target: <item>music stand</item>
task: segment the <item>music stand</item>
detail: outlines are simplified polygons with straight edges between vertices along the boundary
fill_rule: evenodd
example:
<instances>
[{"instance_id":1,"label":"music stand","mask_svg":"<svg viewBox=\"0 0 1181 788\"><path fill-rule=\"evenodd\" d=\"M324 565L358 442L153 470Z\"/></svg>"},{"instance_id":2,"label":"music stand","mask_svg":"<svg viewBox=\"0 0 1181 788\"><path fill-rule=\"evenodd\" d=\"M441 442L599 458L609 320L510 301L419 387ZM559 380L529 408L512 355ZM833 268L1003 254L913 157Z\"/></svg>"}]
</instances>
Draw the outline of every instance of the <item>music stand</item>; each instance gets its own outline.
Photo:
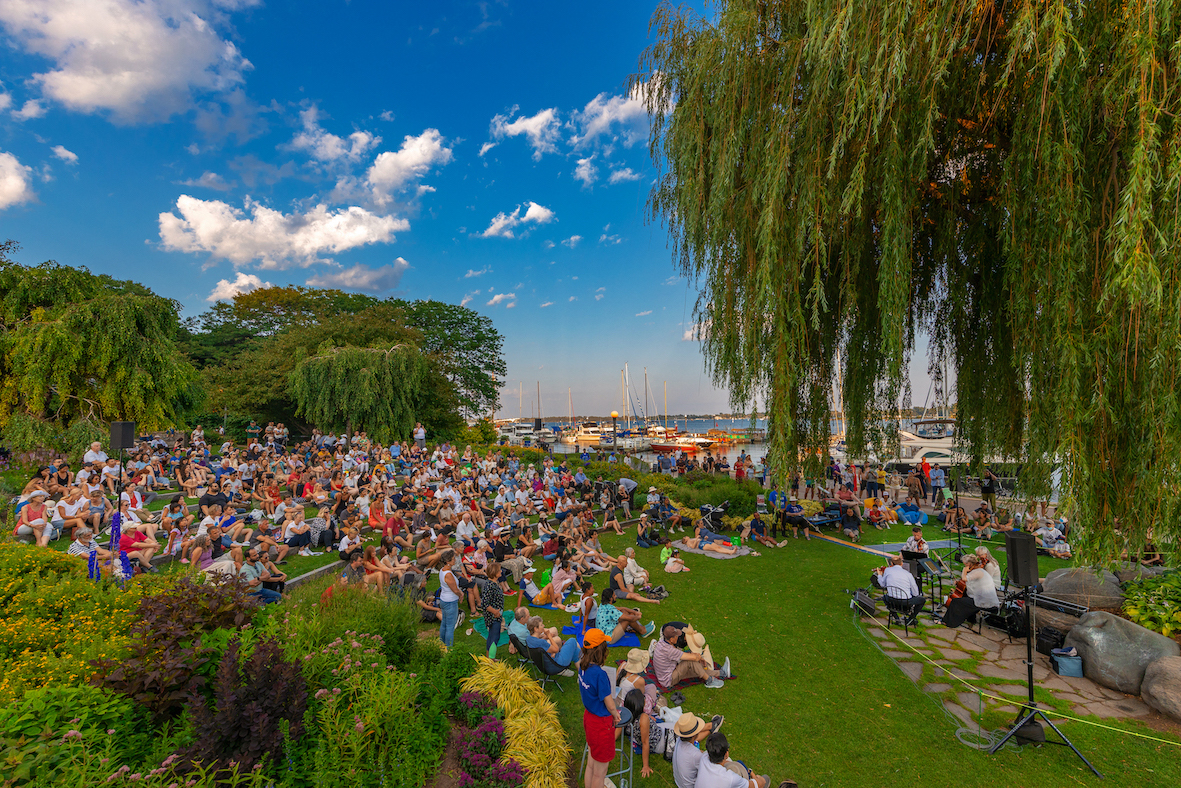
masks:
<instances>
[{"instance_id":1,"label":"music stand","mask_svg":"<svg viewBox=\"0 0 1181 788\"><path fill-rule=\"evenodd\" d=\"M1034 629L1033 600L1031 599L1030 586L1025 586L1022 594L1024 601L1027 630L1026 636L1027 650L1027 682L1028 696L1018 713L1017 718L1005 736L992 746L988 753L994 754L1000 749L1027 724L1040 716L1062 740L1062 742L1051 741L1047 739L1046 743L1068 746L1097 777L1104 777L1085 757L1037 705L1034 696L1033 656L1034 642Z\"/></svg>"}]
</instances>

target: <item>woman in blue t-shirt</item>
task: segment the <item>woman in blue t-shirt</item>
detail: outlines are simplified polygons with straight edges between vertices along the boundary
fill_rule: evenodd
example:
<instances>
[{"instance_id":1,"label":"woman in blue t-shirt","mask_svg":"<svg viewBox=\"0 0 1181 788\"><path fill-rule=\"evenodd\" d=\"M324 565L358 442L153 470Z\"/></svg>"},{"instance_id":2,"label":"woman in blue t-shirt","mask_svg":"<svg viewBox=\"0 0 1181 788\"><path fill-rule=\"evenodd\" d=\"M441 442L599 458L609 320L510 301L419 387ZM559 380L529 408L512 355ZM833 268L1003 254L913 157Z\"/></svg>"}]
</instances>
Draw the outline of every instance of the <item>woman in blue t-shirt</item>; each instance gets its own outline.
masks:
<instances>
[{"instance_id":1,"label":"woman in blue t-shirt","mask_svg":"<svg viewBox=\"0 0 1181 788\"><path fill-rule=\"evenodd\" d=\"M609 765L615 755L615 726L621 717L613 697L612 683L603 669L607 648L607 637L601 629L593 628L586 631L584 638L584 649L579 664L578 681L581 697L585 708L583 720L586 740L590 755L585 774L585 788L603 788Z\"/></svg>"}]
</instances>

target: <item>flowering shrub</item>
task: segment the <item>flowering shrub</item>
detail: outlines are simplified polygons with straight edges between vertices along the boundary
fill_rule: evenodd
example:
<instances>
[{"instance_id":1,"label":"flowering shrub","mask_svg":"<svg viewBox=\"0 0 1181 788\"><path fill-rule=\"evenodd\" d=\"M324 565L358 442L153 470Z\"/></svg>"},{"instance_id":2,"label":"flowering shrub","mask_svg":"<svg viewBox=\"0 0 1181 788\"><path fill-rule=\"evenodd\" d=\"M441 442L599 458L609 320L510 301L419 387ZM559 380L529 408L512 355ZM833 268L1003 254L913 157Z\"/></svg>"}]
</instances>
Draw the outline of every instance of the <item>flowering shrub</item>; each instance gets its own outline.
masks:
<instances>
[{"instance_id":1,"label":"flowering shrub","mask_svg":"<svg viewBox=\"0 0 1181 788\"><path fill-rule=\"evenodd\" d=\"M0 543L0 662L5 666L0 676L0 707L11 703L30 688L83 686L93 672L91 660L127 658L131 641L127 631L143 596L162 582L154 577L141 577L127 582L125 591L109 583L96 584L88 579L85 560L55 551L7 541Z\"/></svg>"},{"instance_id":2,"label":"flowering shrub","mask_svg":"<svg viewBox=\"0 0 1181 788\"><path fill-rule=\"evenodd\" d=\"M503 713L491 698L479 692L466 692L459 695L456 716L465 727L472 728L477 727L485 716L503 717Z\"/></svg>"},{"instance_id":3,"label":"flowering shrub","mask_svg":"<svg viewBox=\"0 0 1181 788\"><path fill-rule=\"evenodd\" d=\"M298 658L305 678L311 689L318 690L316 697L323 698L328 689L336 689L345 693L345 700L351 704L368 674L393 670L393 666L389 665L382 649L384 639L380 636L350 631L321 647Z\"/></svg>"},{"instance_id":4,"label":"flowering shrub","mask_svg":"<svg viewBox=\"0 0 1181 788\"><path fill-rule=\"evenodd\" d=\"M486 715L475 728L466 728L461 731L458 741L458 757L461 767L458 784L464 788L516 788L524 784L525 772L518 762L510 758L499 760L505 745L505 730L502 721L496 716ZM473 696L484 699L479 693L467 693L462 697ZM465 703L461 697L461 705Z\"/></svg>"}]
</instances>

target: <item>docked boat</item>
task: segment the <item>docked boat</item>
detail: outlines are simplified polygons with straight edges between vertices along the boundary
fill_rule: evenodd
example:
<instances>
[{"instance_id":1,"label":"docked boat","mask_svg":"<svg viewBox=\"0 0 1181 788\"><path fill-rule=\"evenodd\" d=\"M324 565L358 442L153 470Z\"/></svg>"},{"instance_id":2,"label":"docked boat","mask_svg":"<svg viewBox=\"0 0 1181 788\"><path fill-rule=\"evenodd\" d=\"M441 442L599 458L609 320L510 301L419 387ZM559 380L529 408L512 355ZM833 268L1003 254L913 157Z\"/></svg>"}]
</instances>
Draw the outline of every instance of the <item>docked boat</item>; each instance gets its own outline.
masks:
<instances>
[{"instance_id":1,"label":"docked boat","mask_svg":"<svg viewBox=\"0 0 1181 788\"><path fill-rule=\"evenodd\" d=\"M916 421L911 430L899 430L900 440L899 462L914 465L920 464L925 460L932 464L937 463L946 465L952 462L955 451L955 421L951 419L925 419Z\"/></svg>"},{"instance_id":2,"label":"docked boat","mask_svg":"<svg viewBox=\"0 0 1181 788\"><path fill-rule=\"evenodd\" d=\"M603 431L598 422L590 421L586 421L579 424L578 428L572 433L562 435L561 442L569 444L589 444L596 445L600 443Z\"/></svg>"}]
</instances>

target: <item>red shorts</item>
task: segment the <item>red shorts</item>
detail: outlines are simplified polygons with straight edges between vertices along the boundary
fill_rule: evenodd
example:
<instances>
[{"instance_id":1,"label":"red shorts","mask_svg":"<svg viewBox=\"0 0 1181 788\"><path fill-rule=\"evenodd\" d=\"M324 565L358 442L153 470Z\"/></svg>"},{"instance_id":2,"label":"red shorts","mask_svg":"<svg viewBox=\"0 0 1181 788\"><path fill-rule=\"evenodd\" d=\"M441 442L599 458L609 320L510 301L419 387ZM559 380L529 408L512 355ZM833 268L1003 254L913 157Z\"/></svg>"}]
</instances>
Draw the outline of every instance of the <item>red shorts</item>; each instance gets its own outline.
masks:
<instances>
[{"instance_id":1,"label":"red shorts","mask_svg":"<svg viewBox=\"0 0 1181 788\"><path fill-rule=\"evenodd\" d=\"M585 711L583 720L586 738L590 753L590 757L595 761L601 763L609 763L614 759L616 750L615 745L616 738L613 718L609 716L603 717L593 714L589 711Z\"/></svg>"}]
</instances>

